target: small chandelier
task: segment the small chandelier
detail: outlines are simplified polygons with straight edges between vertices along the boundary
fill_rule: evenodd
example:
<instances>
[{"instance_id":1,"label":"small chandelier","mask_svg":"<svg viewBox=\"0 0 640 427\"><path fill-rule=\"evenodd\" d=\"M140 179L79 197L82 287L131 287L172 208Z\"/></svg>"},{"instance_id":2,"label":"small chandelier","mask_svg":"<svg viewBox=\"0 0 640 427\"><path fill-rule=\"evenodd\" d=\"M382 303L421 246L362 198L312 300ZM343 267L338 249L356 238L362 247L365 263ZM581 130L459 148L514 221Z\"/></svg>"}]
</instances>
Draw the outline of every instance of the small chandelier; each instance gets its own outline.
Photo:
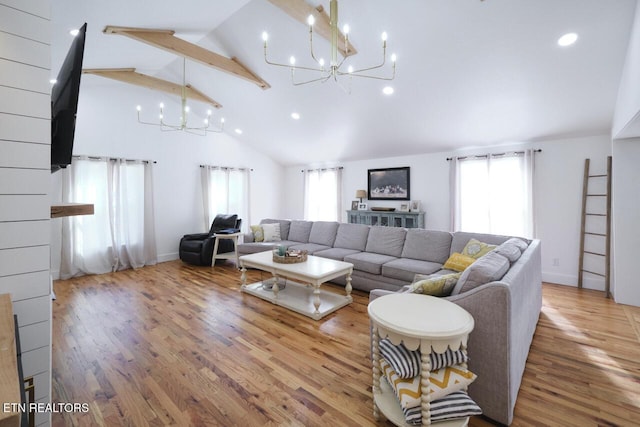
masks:
<instances>
[{"instance_id":1,"label":"small chandelier","mask_svg":"<svg viewBox=\"0 0 640 427\"><path fill-rule=\"evenodd\" d=\"M179 119L179 124L171 124L164 121L164 104L160 102L159 109L159 121L154 123L141 120L140 113L142 109L140 105L136 106L138 123L146 125L157 126L162 131L183 131L205 137L207 133L221 133L224 129L224 118L220 118L220 127L212 127L211 119L212 113L211 109L207 110L207 116L204 120L202 126L190 126L188 123L188 115L190 108L187 104L187 98L186 93L187 87L185 80L186 61L183 57L183 82L181 90L181 115Z\"/></svg>"},{"instance_id":2,"label":"small chandelier","mask_svg":"<svg viewBox=\"0 0 640 427\"><path fill-rule=\"evenodd\" d=\"M344 25L343 30L344 35L345 55L340 61L338 55L338 43L340 33L338 29L338 4L337 0L330 0L330 20L329 24L331 33L330 47L330 60L327 67L323 58L317 58L313 48L313 27L315 23L315 19L313 15L309 15L307 22L309 26L310 51L311 57L318 66L311 67L301 66L297 66L295 57L291 55L289 64L283 64L270 61L267 56L268 34L263 31L262 36L264 44L264 59L267 64L277 66L290 68L291 73L292 85L297 86L317 82L323 83L332 78L338 83L338 77L347 76L350 82L352 77L360 77L381 80L392 80L395 78L396 64L396 54L391 55L392 69L391 75L387 77L378 76L369 74L369 72L383 67L386 63L387 32L382 32L382 60L380 64L355 70L350 64L345 71L341 70L342 66L349 54L349 42L348 35L350 29L348 25ZM319 73L319 77L304 81L295 81L295 72L297 69Z\"/></svg>"}]
</instances>

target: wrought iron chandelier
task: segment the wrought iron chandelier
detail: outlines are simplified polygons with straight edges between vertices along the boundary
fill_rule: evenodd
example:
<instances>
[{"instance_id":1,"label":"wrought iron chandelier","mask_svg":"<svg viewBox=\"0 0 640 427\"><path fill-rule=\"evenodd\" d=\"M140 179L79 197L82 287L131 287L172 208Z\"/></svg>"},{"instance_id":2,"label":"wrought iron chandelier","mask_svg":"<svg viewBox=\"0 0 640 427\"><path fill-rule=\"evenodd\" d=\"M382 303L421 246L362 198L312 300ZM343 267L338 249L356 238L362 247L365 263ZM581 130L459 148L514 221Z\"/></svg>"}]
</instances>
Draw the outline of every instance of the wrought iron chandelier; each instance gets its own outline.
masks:
<instances>
[{"instance_id":1,"label":"wrought iron chandelier","mask_svg":"<svg viewBox=\"0 0 640 427\"><path fill-rule=\"evenodd\" d=\"M310 55L317 66L297 66L295 57L291 55L289 65L275 62L268 60L268 32L261 33L264 44L264 59L267 64L276 66L289 68L291 72L292 85L297 86L317 82L323 83L332 78L339 83L339 78L344 76L348 78L357 77L389 81L395 79L396 63L396 54L391 54L392 74L388 77L369 74L369 72L384 67L386 63L387 33L382 32L382 60L379 64L355 70L350 64L345 72L341 68L349 55L349 26L345 24L343 28L344 38L344 55L342 59L339 58L339 46L340 32L338 28L338 0L330 0L330 7L330 59L327 67L324 58L317 58L314 51L313 42L313 29L315 22L315 18L312 14L306 19L309 29ZM318 73L320 76L307 80L295 81L295 70L301 70Z\"/></svg>"},{"instance_id":2,"label":"wrought iron chandelier","mask_svg":"<svg viewBox=\"0 0 640 427\"><path fill-rule=\"evenodd\" d=\"M183 131L201 136L205 136L209 133L221 133L224 129L224 118L221 118L219 127L213 127L211 122L212 110L207 110L207 116L203 121L203 125L199 126L190 126L188 123L188 115L191 109L187 104L187 88L191 88L186 83L186 61L183 57L183 80L181 90L181 115L179 119L179 124L173 124L165 122L164 113L164 104L160 102L159 109L159 122L149 122L141 120L140 113L142 109L140 105L136 106L138 123L148 125L159 127L161 131Z\"/></svg>"}]
</instances>

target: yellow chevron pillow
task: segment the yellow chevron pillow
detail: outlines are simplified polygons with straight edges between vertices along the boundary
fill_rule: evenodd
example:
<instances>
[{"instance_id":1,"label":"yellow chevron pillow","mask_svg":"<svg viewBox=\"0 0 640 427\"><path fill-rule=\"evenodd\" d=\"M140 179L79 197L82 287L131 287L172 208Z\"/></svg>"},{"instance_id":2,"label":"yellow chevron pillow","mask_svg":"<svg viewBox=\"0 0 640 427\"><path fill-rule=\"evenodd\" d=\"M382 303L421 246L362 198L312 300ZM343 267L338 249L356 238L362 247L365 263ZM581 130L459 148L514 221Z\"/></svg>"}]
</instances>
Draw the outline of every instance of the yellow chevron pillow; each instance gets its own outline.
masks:
<instances>
[{"instance_id":1,"label":"yellow chevron pillow","mask_svg":"<svg viewBox=\"0 0 640 427\"><path fill-rule=\"evenodd\" d=\"M462 365L455 365L443 368L431 372L430 380L431 386L431 401L439 399L451 393L465 389L470 384L476 379L476 375L469 371ZM407 379L402 379L398 375L384 358L381 358L381 368L383 373L387 380L394 390L402 409L417 407L421 404L420 375Z\"/></svg>"},{"instance_id":2,"label":"yellow chevron pillow","mask_svg":"<svg viewBox=\"0 0 640 427\"><path fill-rule=\"evenodd\" d=\"M462 251L462 255L469 256L473 258L477 259L496 248L497 246L478 241L477 239L472 238L465 246Z\"/></svg>"},{"instance_id":3,"label":"yellow chevron pillow","mask_svg":"<svg viewBox=\"0 0 640 427\"><path fill-rule=\"evenodd\" d=\"M449 257L443 266L443 269L446 269L461 272L465 270L465 269L476 261L476 258L470 257L472 256L463 255L460 253L455 252Z\"/></svg>"}]
</instances>

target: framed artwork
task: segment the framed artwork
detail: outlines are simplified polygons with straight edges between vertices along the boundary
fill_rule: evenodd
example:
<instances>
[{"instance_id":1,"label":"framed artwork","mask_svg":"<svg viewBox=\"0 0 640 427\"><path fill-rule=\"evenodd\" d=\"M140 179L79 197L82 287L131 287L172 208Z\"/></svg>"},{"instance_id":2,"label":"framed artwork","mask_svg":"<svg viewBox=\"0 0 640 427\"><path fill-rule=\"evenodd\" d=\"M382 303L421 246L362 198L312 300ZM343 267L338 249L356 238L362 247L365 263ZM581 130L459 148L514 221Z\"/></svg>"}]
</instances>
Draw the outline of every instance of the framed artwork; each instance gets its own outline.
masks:
<instances>
[{"instance_id":1,"label":"framed artwork","mask_svg":"<svg viewBox=\"0 0 640 427\"><path fill-rule=\"evenodd\" d=\"M421 207L420 201L414 200L415 201L411 201L410 208L411 211L414 212L419 212Z\"/></svg>"},{"instance_id":2,"label":"framed artwork","mask_svg":"<svg viewBox=\"0 0 640 427\"><path fill-rule=\"evenodd\" d=\"M397 168L373 169L368 169L368 188L369 200L410 200L410 167L399 167Z\"/></svg>"},{"instance_id":3,"label":"framed artwork","mask_svg":"<svg viewBox=\"0 0 640 427\"><path fill-rule=\"evenodd\" d=\"M364 211L368 209L367 203L358 203L358 210L360 210Z\"/></svg>"},{"instance_id":4,"label":"framed artwork","mask_svg":"<svg viewBox=\"0 0 640 427\"><path fill-rule=\"evenodd\" d=\"M399 211L404 212L408 212L409 210L409 204L407 203L402 203L400 206Z\"/></svg>"},{"instance_id":5,"label":"framed artwork","mask_svg":"<svg viewBox=\"0 0 640 427\"><path fill-rule=\"evenodd\" d=\"M351 206L351 210L358 210L359 202L358 200L354 200L353 202L352 200Z\"/></svg>"}]
</instances>

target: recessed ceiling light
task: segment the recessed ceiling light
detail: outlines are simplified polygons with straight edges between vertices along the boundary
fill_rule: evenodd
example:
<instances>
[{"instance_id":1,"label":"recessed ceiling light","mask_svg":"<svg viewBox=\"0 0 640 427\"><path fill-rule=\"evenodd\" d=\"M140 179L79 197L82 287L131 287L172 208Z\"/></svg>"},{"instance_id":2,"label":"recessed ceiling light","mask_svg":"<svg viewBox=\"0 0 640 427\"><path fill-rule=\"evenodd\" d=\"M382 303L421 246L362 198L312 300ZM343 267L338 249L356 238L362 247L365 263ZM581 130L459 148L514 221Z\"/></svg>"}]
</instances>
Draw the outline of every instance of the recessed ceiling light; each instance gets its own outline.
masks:
<instances>
[{"instance_id":1,"label":"recessed ceiling light","mask_svg":"<svg viewBox=\"0 0 640 427\"><path fill-rule=\"evenodd\" d=\"M390 95L394 93L394 88L390 86L387 86L383 88L383 93L386 95Z\"/></svg>"},{"instance_id":2,"label":"recessed ceiling light","mask_svg":"<svg viewBox=\"0 0 640 427\"><path fill-rule=\"evenodd\" d=\"M76 36L79 34L79 29L73 29L69 31L70 34L75 37Z\"/></svg>"},{"instance_id":3,"label":"recessed ceiling light","mask_svg":"<svg viewBox=\"0 0 640 427\"><path fill-rule=\"evenodd\" d=\"M241 129L237 128L235 129L235 133L239 134L239 135L243 133L243 131Z\"/></svg>"},{"instance_id":4,"label":"recessed ceiling light","mask_svg":"<svg viewBox=\"0 0 640 427\"><path fill-rule=\"evenodd\" d=\"M577 41L578 37L579 36L575 33L567 33L560 37L557 42L559 46L565 47L568 46L572 45Z\"/></svg>"},{"instance_id":5,"label":"recessed ceiling light","mask_svg":"<svg viewBox=\"0 0 640 427\"><path fill-rule=\"evenodd\" d=\"M300 114L296 112L295 112L291 113L291 115L292 119L297 120L301 119L300 118Z\"/></svg>"}]
</instances>

